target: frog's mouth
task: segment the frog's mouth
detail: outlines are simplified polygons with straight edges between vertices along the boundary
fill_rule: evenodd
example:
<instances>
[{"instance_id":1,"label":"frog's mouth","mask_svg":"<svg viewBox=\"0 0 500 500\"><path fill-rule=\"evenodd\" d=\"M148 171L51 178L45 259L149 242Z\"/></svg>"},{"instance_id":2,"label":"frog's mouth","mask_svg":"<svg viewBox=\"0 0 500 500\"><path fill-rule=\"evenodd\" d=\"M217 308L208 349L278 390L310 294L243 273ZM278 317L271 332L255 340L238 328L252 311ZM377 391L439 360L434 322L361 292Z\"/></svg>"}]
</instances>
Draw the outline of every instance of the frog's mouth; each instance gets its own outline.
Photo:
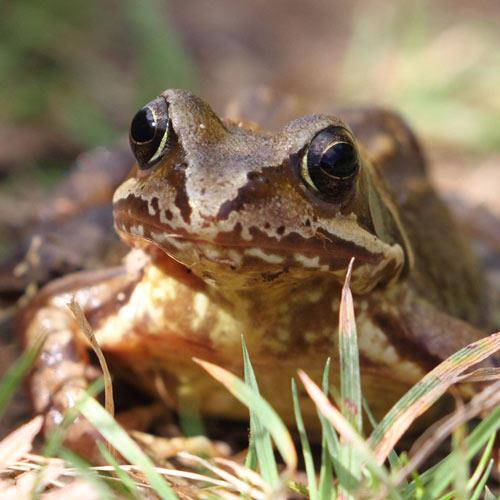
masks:
<instances>
[{"instance_id":1,"label":"frog's mouth","mask_svg":"<svg viewBox=\"0 0 500 500\"><path fill-rule=\"evenodd\" d=\"M365 248L347 244L344 240L324 232L313 238L305 238L296 233L291 233L280 239L270 237L263 231L253 227L251 242L242 237L240 226L229 232L220 232L210 239L204 235L189 233L184 229L175 228L143 212L130 211L130 205L126 203L115 203L114 210L115 226L121 238L132 246L155 245L172 258L205 279L212 276L227 277L236 272L241 276L245 275L252 280L268 281L292 274L303 277L327 273L342 283L350 259L354 256L355 262L352 285L360 292L367 292L379 283L389 281L399 274L402 264L402 251L399 245L389 245L382 243L381 253L374 253Z\"/></svg>"}]
</instances>

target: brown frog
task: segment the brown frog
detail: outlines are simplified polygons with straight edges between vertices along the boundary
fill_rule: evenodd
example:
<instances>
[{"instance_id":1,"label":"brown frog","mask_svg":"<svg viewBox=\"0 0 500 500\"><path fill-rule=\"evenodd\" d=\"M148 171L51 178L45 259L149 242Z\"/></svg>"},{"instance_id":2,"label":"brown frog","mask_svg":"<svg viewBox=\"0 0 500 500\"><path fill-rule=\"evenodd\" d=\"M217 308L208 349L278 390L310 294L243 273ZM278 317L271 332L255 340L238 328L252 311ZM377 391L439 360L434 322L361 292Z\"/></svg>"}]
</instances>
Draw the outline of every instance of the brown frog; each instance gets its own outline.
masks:
<instances>
[{"instance_id":1,"label":"brown frog","mask_svg":"<svg viewBox=\"0 0 500 500\"><path fill-rule=\"evenodd\" d=\"M300 367L318 380L328 355L338 360L337 322L340 291L350 259L355 258L351 284L355 299L364 395L378 417L433 366L463 345L483 336L473 325L481 325L485 315L481 278L473 257L457 226L429 183L422 154L412 133L396 114L380 109L357 109L300 117L272 133L252 124L221 120L203 100L183 90L168 90L137 112L130 127L130 143L138 164L134 174L117 189L113 202L115 226L122 239L134 248L123 266L104 271L73 274L48 285L32 303L25 317L25 332L29 343L44 329L50 334L32 376L31 391L36 411L46 415L46 429L55 428L88 380L86 344L67 306L74 295L83 309L105 354L119 372L151 393L157 393L158 381L168 388L174 401L186 396L198 400L202 413L233 418L246 418L246 410L191 360L195 356L242 373L241 334L245 337L263 394L287 421L292 421L290 379ZM311 405L304 400L305 418L318 425Z\"/></svg>"}]
</instances>

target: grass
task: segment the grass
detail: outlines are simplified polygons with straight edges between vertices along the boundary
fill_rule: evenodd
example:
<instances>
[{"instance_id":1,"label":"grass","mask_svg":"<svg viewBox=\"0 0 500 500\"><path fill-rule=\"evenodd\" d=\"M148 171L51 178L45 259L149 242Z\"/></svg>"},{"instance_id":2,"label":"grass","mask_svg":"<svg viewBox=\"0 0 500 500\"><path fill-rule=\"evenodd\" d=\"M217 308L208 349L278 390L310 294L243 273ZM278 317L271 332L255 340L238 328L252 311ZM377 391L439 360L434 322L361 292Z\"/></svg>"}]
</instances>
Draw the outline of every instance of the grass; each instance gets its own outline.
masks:
<instances>
[{"instance_id":1,"label":"grass","mask_svg":"<svg viewBox=\"0 0 500 500\"><path fill-rule=\"evenodd\" d=\"M313 500L368 498L414 499L494 498L487 485L494 466L492 456L495 437L500 427L500 377L498 370L488 370L489 385L469 401L458 406L452 420L445 419L430 437L425 438L421 448L426 449L426 441L440 441L453 434L451 452L432 466L425 466L425 456L398 457L393 450L412 422L436 401L446 390L459 381L467 381L463 374L477 363L500 349L500 331L460 350L429 373L401 399L373 429L369 435L363 434L362 425L363 406L353 302L349 287L350 267L342 293L339 321L340 376L341 396L337 407L330 398L329 360L325 367L322 387L317 386L303 371L297 371L300 381L315 404L323 429L322 449L320 457L313 456L298 401L296 381L292 381L295 414L307 481L298 482L298 455L290 432L269 403L260 396L257 379L243 338L244 381L222 367L200 360L194 360L249 409L251 426L246 465L224 458L205 459L182 452L177 455L182 467L157 467L139 446L106 410L92 396L105 385L100 383L82 396L57 433L46 443L44 455L32 455L33 441L42 424L40 416L17 429L0 443L0 487L19 488L22 481L36 497L45 491L55 490L68 497L81 488L99 498L141 498L148 490L161 499L198 498L286 498L293 491ZM103 442L97 443L106 466L92 467L62 446L62 433L79 413L83 414L101 434ZM21 356L0 384L0 413L4 412L9 399L40 351L44 338ZM465 423L483 410L490 411L475 427L469 429ZM25 479L11 484L6 479L12 476ZM121 454L119 461L107 446ZM478 379L477 370L471 378Z\"/></svg>"}]
</instances>

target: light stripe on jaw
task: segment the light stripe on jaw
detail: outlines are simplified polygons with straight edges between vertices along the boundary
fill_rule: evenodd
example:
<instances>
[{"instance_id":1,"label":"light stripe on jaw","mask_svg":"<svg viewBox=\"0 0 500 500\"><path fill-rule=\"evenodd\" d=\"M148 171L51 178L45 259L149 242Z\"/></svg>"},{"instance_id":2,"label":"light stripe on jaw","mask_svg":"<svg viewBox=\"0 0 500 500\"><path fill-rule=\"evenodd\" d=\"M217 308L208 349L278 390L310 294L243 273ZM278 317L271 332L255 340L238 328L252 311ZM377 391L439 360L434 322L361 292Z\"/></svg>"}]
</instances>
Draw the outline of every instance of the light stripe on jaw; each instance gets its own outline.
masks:
<instances>
[{"instance_id":1,"label":"light stripe on jaw","mask_svg":"<svg viewBox=\"0 0 500 500\"><path fill-rule=\"evenodd\" d=\"M131 225L129 228L129 233L135 236L144 237L145 233L144 228L142 225Z\"/></svg>"},{"instance_id":2,"label":"light stripe on jaw","mask_svg":"<svg viewBox=\"0 0 500 500\"><path fill-rule=\"evenodd\" d=\"M186 241L182 241L177 238L170 237L166 234L159 232L155 232L151 231L150 234L152 240L156 243L160 245L166 243L179 250L184 249L192 244Z\"/></svg>"},{"instance_id":3,"label":"light stripe on jaw","mask_svg":"<svg viewBox=\"0 0 500 500\"><path fill-rule=\"evenodd\" d=\"M259 248L254 247L252 248L246 249L244 253L248 256L257 258L267 263L274 264L279 264L284 262L284 258L276 254L268 254Z\"/></svg>"},{"instance_id":4,"label":"light stripe on jaw","mask_svg":"<svg viewBox=\"0 0 500 500\"><path fill-rule=\"evenodd\" d=\"M317 269L323 271L329 271L329 266L324 264L320 266L319 260L320 260L319 256L314 256L316 257L311 258L299 253L294 253L294 259L304 267L308 269Z\"/></svg>"}]
</instances>

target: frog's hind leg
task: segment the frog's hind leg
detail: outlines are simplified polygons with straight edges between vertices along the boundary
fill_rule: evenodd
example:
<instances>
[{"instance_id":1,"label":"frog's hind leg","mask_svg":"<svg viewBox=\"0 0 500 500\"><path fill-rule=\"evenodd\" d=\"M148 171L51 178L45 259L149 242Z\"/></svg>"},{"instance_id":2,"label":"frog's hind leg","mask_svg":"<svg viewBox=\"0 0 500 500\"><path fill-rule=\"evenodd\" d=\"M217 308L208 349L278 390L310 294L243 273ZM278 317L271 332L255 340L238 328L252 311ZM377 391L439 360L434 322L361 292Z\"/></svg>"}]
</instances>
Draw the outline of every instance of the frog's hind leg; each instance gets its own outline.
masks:
<instances>
[{"instance_id":1,"label":"frog's hind leg","mask_svg":"<svg viewBox=\"0 0 500 500\"><path fill-rule=\"evenodd\" d=\"M86 342L81 334L79 326L68 306L73 297L82 308L83 312L93 318L93 327L118 299L122 295L136 283L140 276L130 274L123 266L104 271L84 272L70 275L48 285L32 302L27 308L21 320L25 341L29 347L42 333L47 335L42 351L33 368L29 385L30 394L35 412L45 416L45 436L47 437L59 427L67 410L73 407L93 377L88 355ZM97 456L96 439L97 433L83 418L78 417L65 434L65 444L78 453L94 461Z\"/></svg>"}]
</instances>

